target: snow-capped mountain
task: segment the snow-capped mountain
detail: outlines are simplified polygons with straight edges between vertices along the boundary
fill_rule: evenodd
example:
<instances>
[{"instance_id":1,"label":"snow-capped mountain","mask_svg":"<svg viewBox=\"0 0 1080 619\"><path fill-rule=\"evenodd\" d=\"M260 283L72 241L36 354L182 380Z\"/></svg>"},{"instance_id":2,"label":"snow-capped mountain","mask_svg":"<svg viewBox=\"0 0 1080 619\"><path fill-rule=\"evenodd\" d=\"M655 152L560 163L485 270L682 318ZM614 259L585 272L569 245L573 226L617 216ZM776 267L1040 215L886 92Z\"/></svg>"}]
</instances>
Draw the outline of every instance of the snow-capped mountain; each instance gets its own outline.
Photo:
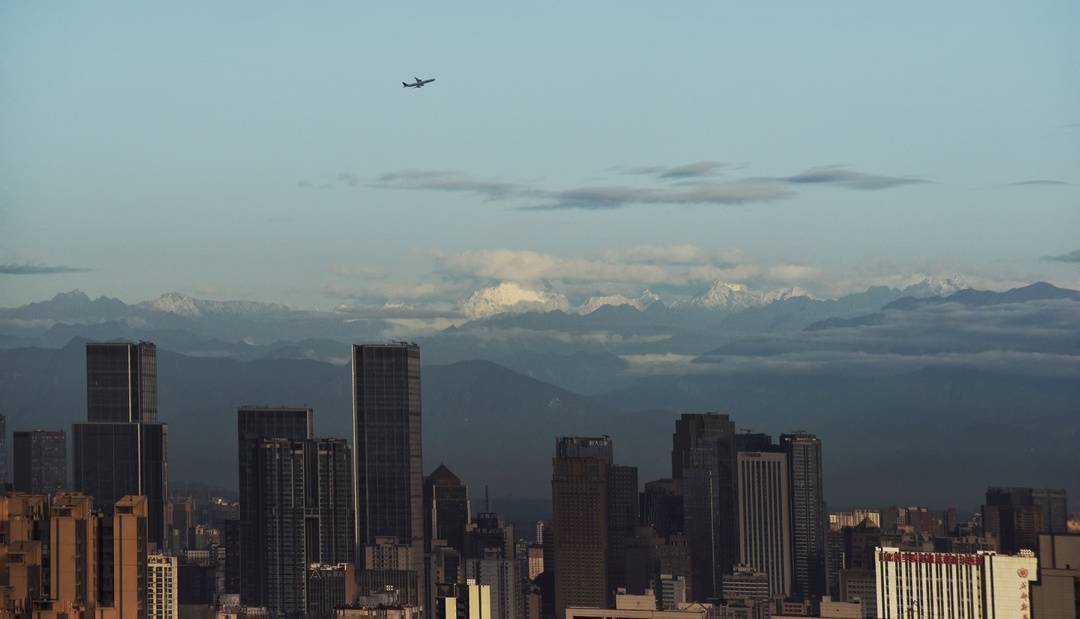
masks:
<instances>
[{"instance_id":1,"label":"snow-capped mountain","mask_svg":"<svg viewBox=\"0 0 1080 619\"><path fill-rule=\"evenodd\" d=\"M686 302L686 306L715 310L736 310L762 306L792 298L810 296L807 292L799 287L795 287L765 291L755 291L742 284L718 281L703 293Z\"/></svg>"},{"instance_id":2,"label":"snow-capped mountain","mask_svg":"<svg viewBox=\"0 0 1080 619\"><path fill-rule=\"evenodd\" d=\"M284 305L270 303L243 301L218 301L198 299L175 292L170 292L162 295L156 299L139 303L138 306L146 309L174 314L193 318L212 314L247 315L288 312L289 308Z\"/></svg>"},{"instance_id":3,"label":"snow-capped mountain","mask_svg":"<svg viewBox=\"0 0 1080 619\"><path fill-rule=\"evenodd\" d=\"M948 276L926 276L903 287L901 291L905 296L920 297L945 297L958 291L971 288L971 284L961 275L955 274Z\"/></svg>"},{"instance_id":4,"label":"snow-capped mountain","mask_svg":"<svg viewBox=\"0 0 1080 619\"><path fill-rule=\"evenodd\" d=\"M498 285L477 290L462 304L462 311L471 319L483 318L503 313L518 313L532 311L568 310L570 305L566 297L559 293L525 288L514 282L503 282Z\"/></svg>"},{"instance_id":5,"label":"snow-capped mountain","mask_svg":"<svg viewBox=\"0 0 1080 619\"><path fill-rule=\"evenodd\" d=\"M643 310L654 303L660 301L660 296L647 289L638 296L634 298L630 298L623 295L615 295L591 297L578 309L578 313L585 315L589 314L604 306L618 306L629 305L639 310Z\"/></svg>"}]
</instances>

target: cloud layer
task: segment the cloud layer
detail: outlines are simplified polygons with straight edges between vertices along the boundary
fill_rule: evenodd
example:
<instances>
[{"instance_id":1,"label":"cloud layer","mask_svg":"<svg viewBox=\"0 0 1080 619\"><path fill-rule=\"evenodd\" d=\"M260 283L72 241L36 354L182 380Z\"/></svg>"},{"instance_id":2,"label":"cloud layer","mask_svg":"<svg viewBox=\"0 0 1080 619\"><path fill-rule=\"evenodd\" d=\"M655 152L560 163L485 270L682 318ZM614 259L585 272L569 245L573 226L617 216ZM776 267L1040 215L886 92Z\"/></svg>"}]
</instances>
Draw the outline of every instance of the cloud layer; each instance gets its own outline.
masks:
<instances>
[{"instance_id":1,"label":"cloud layer","mask_svg":"<svg viewBox=\"0 0 1080 619\"><path fill-rule=\"evenodd\" d=\"M1076 250L1063 254L1050 256L1046 256L1043 260L1051 261L1069 263L1080 263L1080 250Z\"/></svg>"},{"instance_id":2,"label":"cloud layer","mask_svg":"<svg viewBox=\"0 0 1080 619\"><path fill-rule=\"evenodd\" d=\"M55 265L21 264L0 264L0 274L7 275L32 275L53 274L76 273L91 272L90 268Z\"/></svg>"}]
</instances>

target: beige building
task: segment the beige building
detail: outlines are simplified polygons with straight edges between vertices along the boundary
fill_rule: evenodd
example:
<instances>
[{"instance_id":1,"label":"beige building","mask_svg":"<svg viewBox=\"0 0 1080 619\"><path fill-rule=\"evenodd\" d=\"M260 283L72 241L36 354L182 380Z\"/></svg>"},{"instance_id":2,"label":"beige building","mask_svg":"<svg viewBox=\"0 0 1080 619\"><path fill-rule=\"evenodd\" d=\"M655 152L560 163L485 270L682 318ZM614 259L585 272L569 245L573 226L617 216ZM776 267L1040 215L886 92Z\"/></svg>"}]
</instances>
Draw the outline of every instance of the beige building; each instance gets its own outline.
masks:
<instances>
[{"instance_id":1,"label":"beige building","mask_svg":"<svg viewBox=\"0 0 1080 619\"><path fill-rule=\"evenodd\" d=\"M971 554L902 551L897 548L879 548L875 550L877 582L877 619L907 619L914 616L923 619L1031 619L1031 583L1037 579L1038 563L1033 551L1023 550L1017 555L1003 555L990 552Z\"/></svg>"},{"instance_id":2,"label":"beige building","mask_svg":"<svg viewBox=\"0 0 1080 619\"><path fill-rule=\"evenodd\" d=\"M96 608L98 585L97 580L98 568L97 564L98 530L96 517L93 511L93 498L77 493L60 493L53 496L49 527L50 535L50 584L48 597L54 610L58 612L74 612Z\"/></svg>"},{"instance_id":3,"label":"beige building","mask_svg":"<svg viewBox=\"0 0 1080 619\"><path fill-rule=\"evenodd\" d=\"M152 554L147 557L147 619L177 619L179 613L178 596L177 557L160 554Z\"/></svg>"},{"instance_id":4,"label":"beige building","mask_svg":"<svg viewBox=\"0 0 1080 619\"><path fill-rule=\"evenodd\" d=\"M30 611L33 600L38 599L44 594L45 575L43 571L45 563L43 538L47 531L46 510L46 496L13 493L0 497L0 584L0 615L25 613Z\"/></svg>"},{"instance_id":5,"label":"beige building","mask_svg":"<svg viewBox=\"0 0 1080 619\"><path fill-rule=\"evenodd\" d=\"M119 619L142 619L147 611L147 574L148 504L145 496L124 496L115 504L113 518L113 606Z\"/></svg>"},{"instance_id":6,"label":"beige building","mask_svg":"<svg viewBox=\"0 0 1080 619\"><path fill-rule=\"evenodd\" d=\"M1039 582L1032 586L1032 616L1036 619L1077 619L1077 593L1080 589L1080 534L1043 534L1039 536Z\"/></svg>"}]
</instances>

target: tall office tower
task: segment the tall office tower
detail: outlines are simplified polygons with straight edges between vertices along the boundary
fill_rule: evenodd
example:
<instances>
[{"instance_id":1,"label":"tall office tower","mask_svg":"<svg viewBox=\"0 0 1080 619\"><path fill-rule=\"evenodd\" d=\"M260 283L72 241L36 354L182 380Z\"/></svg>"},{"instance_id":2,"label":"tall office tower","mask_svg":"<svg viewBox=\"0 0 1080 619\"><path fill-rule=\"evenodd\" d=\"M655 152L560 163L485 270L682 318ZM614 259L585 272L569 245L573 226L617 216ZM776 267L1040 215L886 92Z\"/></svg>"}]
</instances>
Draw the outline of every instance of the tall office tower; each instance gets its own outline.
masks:
<instances>
[{"instance_id":1,"label":"tall office tower","mask_svg":"<svg viewBox=\"0 0 1080 619\"><path fill-rule=\"evenodd\" d=\"M392 343L372 345L354 345L352 351L353 393L353 430L357 561L363 558L362 547L374 543L376 537L392 536L410 549L408 569L416 573L424 586L424 524L421 428L421 382L420 349L415 344Z\"/></svg>"},{"instance_id":2,"label":"tall office tower","mask_svg":"<svg viewBox=\"0 0 1080 619\"><path fill-rule=\"evenodd\" d=\"M634 537L634 532L640 521L640 503L637 467L612 464L608 470L608 570L608 588L626 587L625 560L626 547Z\"/></svg>"},{"instance_id":3,"label":"tall office tower","mask_svg":"<svg viewBox=\"0 0 1080 619\"><path fill-rule=\"evenodd\" d=\"M149 542L165 549L167 534L165 505L168 495L167 426L157 422L157 392L156 347L151 343L108 342L86 344L87 423L73 424L74 488L94 498L96 509L108 514L122 497L130 495L146 496L148 504Z\"/></svg>"},{"instance_id":4,"label":"tall office tower","mask_svg":"<svg viewBox=\"0 0 1080 619\"><path fill-rule=\"evenodd\" d=\"M118 500L124 496L147 496L149 540L159 548L164 548L167 536L166 505L168 486L167 444L168 440L168 426L161 423L92 422L73 424L74 487L78 491L93 497L96 509L109 514Z\"/></svg>"},{"instance_id":5,"label":"tall office tower","mask_svg":"<svg viewBox=\"0 0 1080 619\"><path fill-rule=\"evenodd\" d=\"M826 549L825 536L828 525L824 501L821 440L814 435L802 432L781 435L781 446L785 448L788 461L791 503L793 573L795 594L802 599L815 598L819 599L826 594Z\"/></svg>"},{"instance_id":6,"label":"tall office tower","mask_svg":"<svg viewBox=\"0 0 1080 619\"><path fill-rule=\"evenodd\" d=\"M152 554L147 557L147 584L148 594L146 619L176 619L179 615L177 558L173 556L160 554Z\"/></svg>"},{"instance_id":7,"label":"tall office tower","mask_svg":"<svg viewBox=\"0 0 1080 619\"><path fill-rule=\"evenodd\" d=\"M557 440L556 454L553 460L552 493L554 550L555 556L555 616L564 616L567 607L576 606L602 608L607 606L609 597L607 562L608 556L608 470L612 463L612 445L610 439L606 437L562 437Z\"/></svg>"},{"instance_id":8,"label":"tall office tower","mask_svg":"<svg viewBox=\"0 0 1080 619\"><path fill-rule=\"evenodd\" d=\"M112 587L112 605L120 619L141 619L146 616L148 596L147 582L148 558L148 502L145 496L125 496L117 502L113 511L112 524L113 551L111 557L113 570Z\"/></svg>"},{"instance_id":9,"label":"tall office tower","mask_svg":"<svg viewBox=\"0 0 1080 619\"><path fill-rule=\"evenodd\" d=\"M680 482L668 478L646 482L642 496L642 512L641 516L642 524L650 525L655 528L658 534L665 537L674 533L681 533L683 526L683 500Z\"/></svg>"},{"instance_id":10,"label":"tall office tower","mask_svg":"<svg viewBox=\"0 0 1080 619\"><path fill-rule=\"evenodd\" d=\"M440 465L425 479L424 493L425 537L430 545L431 540L445 540L447 546L454 549L459 553L464 554L465 546L465 532L469 523L470 513L468 490L461 480L444 465Z\"/></svg>"},{"instance_id":11,"label":"tall office tower","mask_svg":"<svg viewBox=\"0 0 1080 619\"><path fill-rule=\"evenodd\" d=\"M86 369L88 422L157 422L157 389L156 348L153 343L105 342L86 344Z\"/></svg>"},{"instance_id":12,"label":"tall office tower","mask_svg":"<svg viewBox=\"0 0 1080 619\"><path fill-rule=\"evenodd\" d=\"M61 493L53 496L49 526L49 599L54 601L54 607L62 609L90 609L97 605L98 583L98 545L96 519L91 498L77 493Z\"/></svg>"},{"instance_id":13,"label":"tall office tower","mask_svg":"<svg viewBox=\"0 0 1080 619\"><path fill-rule=\"evenodd\" d=\"M239 531L239 562L233 552L227 558L227 571L239 564L241 602L247 606L264 606L264 596L267 580L267 566L260 558L266 549L265 541L270 532L263 530L264 516L261 512L263 503L263 472L259 468L260 440L268 438L281 438L290 441L303 441L314 437L314 413L310 407L278 407L245 406L238 408L238 449L240 506Z\"/></svg>"},{"instance_id":14,"label":"tall office tower","mask_svg":"<svg viewBox=\"0 0 1080 619\"><path fill-rule=\"evenodd\" d=\"M633 594L642 594L648 589L657 590L662 574L677 578L682 577L685 581L684 591L688 599L692 599L691 582L692 573L689 544L685 535L673 534L667 537L659 536L652 526L644 525L636 528L634 537L626 548L625 566L627 581L626 591Z\"/></svg>"},{"instance_id":15,"label":"tall office tower","mask_svg":"<svg viewBox=\"0 0 1080 619\"><path fill-rule=\"evenodd\" d=\"M905 619L909 617L932 617L936 619L997 619L1039 616L1032 613L1030 601L1031 583L1038 578L1038 561L1032 551L1024 551L1017 555L990 553L964 554L916 552L905 552L896 548L886 547L875 550L878 586L876 590L877 616L886 619Z\"/></svg>"},{"instance_id":16,"label":"tall office tower","mask_svg":"<svg viewBox=\"0 0 1080 619\"><path fill-rule=\"evenodd\" d=\"M1037 488L1032 490L1033 503L1039 508L1042 515L1042 529L1039 533L1051 533L1055 534L1068 532L1068 515L1066 491L1062 489Z\"/></svg>"},{"instance_id":17,"label":"tall office tower","mask_svg":"<svg viewBox=\"0 0 1080 619\"><path fill-rule=\"evenodd\" d=\"M242 558L246 565L249 557L255 556L260 577L258 593L259 605L264 606L275 616L302 617L306 609L305 591L307 558L305 539L305 456L304 443L281 438L262 438L257 442L255 463L258 474L259 513L257 527L260 533L257 550L254 554L242 551Z\"/></svg>"},{"instance_id":18,"label":"tall office tower","mask_svg":"<svg viewBox=\"0 0 1080 619\"><path fill-rule=\"evenodd\" d=\"M690 540L693 566L692 599L703 600L720 595L722 575L729 572L737 562L738 548L736 533L736 488L735 467L736 463L735 424L727 415L712 413L682 415L677 421L673 440L672 463L672 478L681 484L683 500L683 531Z\"/></svg>"},{"instance_id":19,"label":"tall office tower","mask_svg":"<svg viewBox=\"0 0 1080 619\"><path fill-rule=\"evenodd\" d=\"M305 441L304 446L306 462L305 469L307 563L318 563L334 565L342 563L352 563L355 551L354 510L352 475L352 452L348 442L342 439L321 438Z\"/></svg>"},{"instance_id":20,"label":"tall office tower","mask_svg":"<svg viewBox=\"0 0 1080 619\"><path fill-rule=\"evenodd\" d=\"M66 437L64 431L55 431L34 430L32 431L16 431L13 436L14 468L14 491L33 494L52 495L65 488L67 484L67 456Z\"/></svg>"},{"instance_id":21,"label":"tall office tower","mask_svg":"<svg viewBox=\"0 0 1080 619\"><path fill-rule=\"evenodd\" d=\"M1000 552L1013 555L1021 549L1033 549L1038 546L1038 533L1044 529L1044 514L1040 506L1035 504L1032 488L1008 488L990 487L986 493L986 501L982 508L982 523L984 531L998 540Z\"/></svg>"},{"instance_id":22,"label":"tall office tower","mask_svg":"<svg viewBox=\"0 0 1080 619\"><path fill-rule=\"evenodd\" d=\"M770 583L770 591L773 595L790 596L792 589L792 555L789 488L787 455L781 452L765 452L755 451L737 453L737 464L738 524L740 563L768 574Z\"/></svg>"}]
</instances>

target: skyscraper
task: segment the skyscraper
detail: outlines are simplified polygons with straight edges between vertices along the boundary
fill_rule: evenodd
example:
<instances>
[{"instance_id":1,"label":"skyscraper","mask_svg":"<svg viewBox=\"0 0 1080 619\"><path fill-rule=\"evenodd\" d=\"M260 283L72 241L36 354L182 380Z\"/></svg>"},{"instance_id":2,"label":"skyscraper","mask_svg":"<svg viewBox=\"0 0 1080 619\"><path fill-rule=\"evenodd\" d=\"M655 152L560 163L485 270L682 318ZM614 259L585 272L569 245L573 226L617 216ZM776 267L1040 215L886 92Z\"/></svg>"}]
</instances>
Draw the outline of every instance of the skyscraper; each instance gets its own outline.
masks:
<instances>
[{"instance_id":1,"label":"skyscraper","mask_svg":"<svg viewBox=\"0 0 1080 619\"><path fill-rule=\"evenodd\" d=\"M362 566L363 546L374 544L377 537L392 536L410 549L408 570L416 572L420 582L424 582L424 529L421 427L421 368L419 347L413 344L397 342L388 344L354 345L352 349L354 467L357 563ZM427 597L421 592L421 601Z\"/></svg>"},{"instance_id":2,"label":"skyscraper","mask_svg":"<svg viewBox=\"0 0 1080 619\"><path fill-rule=\"evenodd\" d=\"M826 552L825 535L828 524L824 501L821 441L814 435L803 432L781 435L781 445L786 451L789 470L791 506L793 574L794 594L801 598L822 597L826 592Z\"/></svg>"},{"instance_id":3,"label":"skyscraper","mask_svg":"<svg viewBox=\"0 0 1080 619\"><path fill-rule=\"evenodd\" d=\"M6 417L0 413L0 491L6 490L11 482L11 477L9 465L7 434Z\"/></svg>"},{"instance_id":4,"label":"skyscraper","mask_svg":"<svg viewBox=\"0 0 1080 619\"><path fill-rule=\"evenodd\" d=\"M692 596L696 601L720 596L722 575L730 572L736 562L738 547L736 535L736 467L735 423L726 415L713 413L683 414L677 421L673 440L672 463L672 477L681 487L683 499L683 531L689 538L693 568Z\"/></svg>"},{"instance_id":5,"label":"skyscraper","mask_svg":"<svg viewBox=\"0 0 1080 619\"><path fill-rule=\"evenodd\" d=\"M984 531L998 540L999 550L1003 553L1013 554L1023 549L1033 549L1037 547L1039 532L1049 529L1046 522L1055 517L1051 512L1057 512L1048 491L1042 491L1039 503L1035 501L1036 492L1031 488L1008 488L992 487L987 489L985 503L982 508L982 523ZM1062 512L1065 508L1064 493L1062 490L1059 507Z\"/></svg>"},{"instance_id":6,"label":"skyscraper","mask_svg":"<svg viewBox=\"0 0 1080 619\"><path fill-rule=\"evenodd\" d=\"M608 537L608 552L609 588L627 587L625 558L626 548L634 537L634 533L640 519L639 514L640 501L639 496L638 471L637 467L612 464L608 470Z\"/></svg>"},{"instance_id":7,"label":"skyscraper","mask_svg":"<svg viewBox=\"0 0 1080 619\"><path fill-rule=\"evenodd\" d=\"M567 607L576 606L602 608L607 607L609 594L607 562L608 556L608 470L612 463L612 446L609 437L563 437L558 439L553 464L552 490L553 528L555 563L555 616L563 616Z\"/></svg>"},{"instance_id":8,"label":"skyscraper","mask_svg":"<svg viewBox=\"0 0 1080 619\"><path fill-rule=\"evenodd\" d=\"M264 511L267 501L278 502L278 497L266 496L270 485L281 486L280 470L272 470L268 456L261 447L262 440L279 438L290 444L279 451L291 450L291 442L299 442L312 438L314 434L314 417L312 409L304 407L278 407L244 406L238 409L238 444L240 511L239 533L240 537L240 590L242 603L251 606L264 606L269 577L268 572L271 568L262 557L267 549L266 541L271 532L263 530L268 525ZM299 559L302 576L305 549L302 536L294 553ZM301 507L299 524L292 523L303 531L303 511ZM230 566L236 563L230 556Z\"/></svg>"},{"instance_id":9,"label":"skyscraper","mask_svg":"<svg viewBox=\"0 0 1080 619\"><path fill-rule=\"evenodd\" d=\"M256 465L259 478L258 529L260 533L256 558L259 575L259 605L264 606L275 616L300 617L306 612L306 552L305 523L304 444L285 438L260 438L256 447ZM242 553L246 565L253 554Z\"/></svg>"},{"instance_id":10,"label":"skyscraper","mask_svg":"<svg viewBox=\"0 0 1080 619\"><path fill-rule=\"evenodd\" d=\"M104 342L100 343L88 343L86 347L86 370L88 422L157 422L157 391L156 348L154 343Z\"/></svg>"},{"instance_id":11,"label":"skyscraper","mask_svg":"<svg viewBox=\"0 0 1080 619\"><path fill-rule=\"evenodd\" d=\"M53 497L49 527L50 570L48 598L52 600L61 608L92 608L97 604L98 584L98 542L92 498L76 493L61 493Z\"/></svg>"},{"instance_id":12,"label":"skyscraper","mask_svg":"<svg viewBox=\"0 0 1080 619\"><path fill-rule=\"evenodd\" d=\"M167 533L165 504L168 496L167 425L157 422L156 346L152 343L107 342L86 344L87 423L73 424L74 488L93 497L97 509L109 514L122 496L147 496L149 541L159 548L165 547Z\"/></svg>"},{"instance_id":13,"label":"skyscraper","mask_svg":"<svg viewBox=\"0 0 1080 619\"><path fill-rule=\"evenodd\" d=\"M792 588L792 567L790 501L787 457L786 453L753 451L737 453L738 526L740 563L768 574L771 595L790 596Z\"/></svg>"},{"instance_id":14,"label":"skyscraper","mask_svg":"<svg viewBox=\"0 0 1080 619\"><path fill-rule=\"evenodd\" d=\"M1065 489L1034 488L1032 492L1033 503L1038 507L1042 515L1042 528L1040 533L1068 533L1068 514L1066 493Z\"/></svg>"},{"instance_id":15,"label":"skyscraper","mask_svg":"<svg viewBox=\"0 0 1080 619\"><path fill-rule=\"evenodd\" d=\"M13 436L14 468L14 489L19 492L49 495L54 494L67 486L67 456L66 437L63 431L32 430L34 431L16 431Z\"/></svg>"},{"instance_id":16,"label":"skyscraper","mask_svg":"<svg viewBox=\"0 0 1080 619\"><path fill-rule=\"evenodd\" d=\"M304 441L305 465L305 485L307 562L334 565L353 562L355 549L354 508L352 473L352 450L345 439L320 438Z\"/></svg>"},{"instance_id":17,"label":"skyscraper","mask_svg":"<svg viewBox=\"0 0 1080 619\"><path fill-rule=\"evenodd\" d=\"M458 477L444 465L440 465L425 479L424 492L425 536L427 540L446 540L447 546L464 555L465 549L465 533L470 517L468 490Z\"/></svg>"}]
</instances>

